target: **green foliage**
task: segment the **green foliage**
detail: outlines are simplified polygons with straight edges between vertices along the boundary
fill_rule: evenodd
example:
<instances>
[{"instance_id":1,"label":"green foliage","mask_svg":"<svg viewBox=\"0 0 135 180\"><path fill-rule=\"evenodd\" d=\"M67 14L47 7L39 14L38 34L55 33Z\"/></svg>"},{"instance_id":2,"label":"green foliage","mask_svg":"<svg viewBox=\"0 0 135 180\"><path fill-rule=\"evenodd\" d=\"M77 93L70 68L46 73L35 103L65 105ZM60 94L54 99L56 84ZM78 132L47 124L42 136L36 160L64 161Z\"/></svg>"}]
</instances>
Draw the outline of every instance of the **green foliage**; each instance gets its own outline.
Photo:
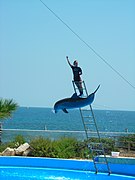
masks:
<instances>
[{"instance_id":1,"label":"green foliage","mask_svg":"<svg viewBox=\"0 0 135 180\"><path fill-rule=\"evenodd\" d=\"M55 157L64 158L75 158L77 155L77 146L78 148L77 144L77 140L73 138L67 138L64 137L60 139L53 142L53 148Z\"/></svg>"},{"instance_id":2,"label":"green foliage","mask_svg":"<svg viewBox=\"0 0 135 180\"><path fill-rule=\"evenodd\" d=\"M119 146L124 148L127 149L128 145L130 145L130 149L133 150L135 150L135 134L131 135L119 137L118 142L119 142Z\"/></svg>"},{"instance_id":3,"label":"green foliage","mask_svg":"<svg viewBox=\"0 0 135 180\"><path fill-rule=\"evenodd\" d=\"M0 146L0 152L4 151L7 147L13 148L17 148L18 147L22 144L26 142L26 141L22 135L17 135L14 139L13 141L6 143L1 143Z\"/></svg>"},{"instance_id":4,"label":"green foliage","mask_svg":"<svg viewBox=\"0 0 135 180\"><path fill-rule=\"evenodd\" d=\"M123 136L119 138L119 141L128 142L135 142L135 134L132 135L124 136Z\"/></svg>"},{"instance_id":5,"label":"green foliage","mask_svg":"<svg viewBox=\"0 0 135 180\"><path fill-rule=\"evenodd\" d=\"M55 140L46 139L42 137L39 137L30 141L30 146L31 146L33 150L31 155L35 157L41 157L60 158L80 158L84 159L89 158L87 159L92 158L92 154L88 146L91 142L97 143L99 142L98 138L92 138L88 140L90 141L80 141L74 138L70 137L63 137L59 139ZM1 152L7 147L16 148L22 144L26 142L23 136L19 135L15 137L15 138L12 142L8 143L1 144L0 147L0 152ZM101 141L102 145L103 144L105 151L106 154L110 154L112 150L113 151L117 151L114 140L109 138L102 138ZM129 142L134 142L135 135L130 136L126 137L121 137L120 140L124 140L125 143Z\"/></svg>"},{"instance_id":6,"label":"green foliage","mask_svg":"<svg viewBox=\"0 0 135 180\"><path fill-rule=\"evenodd\" d=\"M9 146L5 143L1 143L0 146L0 152L2 152Z\"/></svg>"},{"instance_id":7,"label":"green foliage","mask_svg":"<svg viewBox=\"0 0 135 180\"><path fill-rule=\"evenodd\" d=\"M45 139L41 137L37 138L31 141L30 144L33 149L32 155L36 157L52 157L53 154L52 149L52 141L49 139Z\"/></svg>"},{"instance_id":8,"label":"green foliage","mask_svg":"<svg viewBox=\"0 0 135 180\"><path fill-rule=\"evenodd\" d=\"M49 139L45 139L41 137L40 137L31 141L30 144L33 149L32 155L38 157L44 157L61 158L71 158L76 157L77 146L77 142L76 139L72 138L62 138L58 140L52 141Z\"/></svg>"},{"instance_id":9,"label":"green foliage","mask_svg":"<svg viewBox=\"0 0 135 180\"><path fill-rule=\"evenodd\" d=\"M92 155L88 147L88 143L90 142L85 141L83 142L79 141L74 138L71 138L63 137L57 140L52 141L48 139L45 139L41 137L35 139L30 142L30 144L33 149L32 155L38 157L43 157L62 158L91 158L92 156ZM105 148L106 153L110 153L113 149L114 151L114 141L111 139L102 139L102 142ZM97 138L93 138L89 141L92 142L98 142L98 140Z\"/></svg>"},{"instance_id":10,"label":"green foliage","mask_svg":"<svg viewBox=\"0 0 135 180\"><path fill-rule=\"evenodd\" d=\"M115 146L115 141L113 139L109 138L102 138L101 141L103 143L106 154L110 154L112 150L113 151L117 151L117 148Z\"/></svg>"},{"instance_id":11,"label":"green foliage","mask_svg":"<svg viewBox=\"0 0 135 180\"><path fill-rule=\"evenodd\" d=\"M21 135L17 135L11 143L12 143L10 146L10 148L12 144L13 148L16 148L20 146L20 145L25 143L26 142L25 138Z\"/></svg>"},{"instance_id":12,"label":"green foliage","mask_svg":"<svg viewBox=\"0 0 135 180\"><path fill-rule=\"evenodd\" d=\"M18 104L13 101L13 99L7 100L9 99L0 99L0 119L5 119L11 117L11 114L17 109L18 105Z\"/></svg>"},{"instance_id":13,"label":"green foliage","mask_svg":"<svg viewBox=\"0 0 135 180\"><path fill-rule=\"evenodd\" d=\"M109 138L101 138L101 143L102 143L106 154L110 154L112 150L113 151L116 151L117 149L115 146L115 141L113 139ZM90 141L91 142L99 143L99 142L98 138L90 138L88 142L87 141L88 145Z\"/></svg>"}]
</instances>

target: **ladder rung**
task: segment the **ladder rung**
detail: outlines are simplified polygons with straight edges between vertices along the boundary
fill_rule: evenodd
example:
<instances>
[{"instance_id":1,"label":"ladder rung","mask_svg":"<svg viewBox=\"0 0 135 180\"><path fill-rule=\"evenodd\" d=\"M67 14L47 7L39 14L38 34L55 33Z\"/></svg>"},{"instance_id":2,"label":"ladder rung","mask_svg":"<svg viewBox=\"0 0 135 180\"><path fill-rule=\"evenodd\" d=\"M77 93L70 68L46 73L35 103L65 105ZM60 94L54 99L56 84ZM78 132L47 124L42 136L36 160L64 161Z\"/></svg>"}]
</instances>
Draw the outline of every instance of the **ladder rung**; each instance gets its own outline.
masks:
<instances>
[{"instance_id":1,"label":"ladder rung","mask_svg":"<svg viewBox=\"0 0 135 180\"><path fill-rule=\"evenodd\" d=\"M98 142L100 143L95 142L92 142L88 144L91 145L102 145L102 143Z\"/></svg>"},{"instance_id":2,"label":"ladder rung","mask_svg":"<svg viewBox=\"0 0 135 180\"><path fill-rule=\"evenodd\" d=\"M94 160L94 163L97 164L108 164L105 162L99 162Z\"/></svg>"},{"instance_id":3,"label":"ladder rung","mask_svg":"<svg viewBox=\"0 0 135 180\"><path fill-rule=\"evenodd\" d=\"M93 129L90 129L95 125L91 123L87 124L86 124L88 132L89 133L94 133Z\"/></svg>"},{"instance_id":4,"label":"ladder rung","mask_svg":"<svg viewBox=\"0 0 135 180\"><path fill-rule=\"evenodd\" d=\"M87 133L91 134L89 133L93 133L95 132L91 129L89 128L91 127L87 127L87 129L86 127Z\"/></svg>"},{"instance_id":5,"label":"ladder rung","mask_svg":"<svg viewBox=\"0 0 135 180\"><path fill-rule=\"evenodd\" d=\"M91 144L92 149L98 150L102 150L103 152L103 150L102 146L92 146Z\"/></svg>"},{"instance_id":6,"label":"ladder rung","mask_svg":"<svg viewBox=\"0 0 135 180\"><path fill-rule=\"evenodd\" d=\"M101 148L103 147L96 147L88 146L88 148L92 149L94 151L100 151L104 152L105 151Z\"/></svg>"},{"instance_id":7,"label":"ladder rung","mask_svg":"<svg viewBox=\"0 0 135 180\"><path fill-rule=\"evenodd\" d=\"M96 145L95 146L93 145L90 146L94 149L100 150L98 149L103 150L102 146Z\"/></svg>"},{"instance_id":8,"label":"ladder rung","mask_svg":"<svg viewBox=\"0 0 135 180\"><path fill-rule=\"evenodd\" d=\"M91 116L83 116L83 118L88 118L93 119L93 117Z\"/></svg>"},{"instance_id":9,"label":"ladder rung","mask_svg":"<svg viewBox=\"0 0 135 180\"><path fill-rule=\"evenodd\" d=\"M93 130L89 128L92 126L89 126L94 124L90 123L84 123L84 124L86 128L86 130L92 132ZM90 132L88 132L88 133L89 133Z\"/></svg>"},{"instance_id":10,"label":"ladder rung","mask_svg":"<svg viewBox=\"0 0 135 180\"><path fill-rule=\"evenodd\" d=\"M76 90L79 90L77 89L79 88L75 87Z\"/></svg>"},{"instance_id":11,"label":"ladder rung","mask_svg":"<svg viewBox=\"0 0 135 180\"><path fill-rule=\"evenodd\" d=\"M89 109L81 109L81 111L92 111Z\"/></svg>"},{"instance_id":12,"label":"ladder rung","mask_svg":"<svg viewBox=\"0 0 135 180\"><path fill-rule=\"evenodd\" d=\"M98 152L102 152L104 155L103 150L95 149L93 149L91 148L92 151Z\"/></svg>"},{"instance_id":13,"label":"ladder rung","mask_svg":"<svg viewBox=\"0 0 135 180\"><path fill-rule=\"evenodd\" d=\"M73 88L79 90L79 88L77 87ZM87 89L83 88L81 89L85 90Z\"/></svg>"},{"instance_id":14,"label":"ladder rung","mask_svg":"<svg viewBox=\"0 0 135 180\"><path fill-rule=\"evenodd\" d=\"M90 121L85 121L84 124L92 124L90 123L95 124L92 120Z\"/></svg>"}]
</instances>

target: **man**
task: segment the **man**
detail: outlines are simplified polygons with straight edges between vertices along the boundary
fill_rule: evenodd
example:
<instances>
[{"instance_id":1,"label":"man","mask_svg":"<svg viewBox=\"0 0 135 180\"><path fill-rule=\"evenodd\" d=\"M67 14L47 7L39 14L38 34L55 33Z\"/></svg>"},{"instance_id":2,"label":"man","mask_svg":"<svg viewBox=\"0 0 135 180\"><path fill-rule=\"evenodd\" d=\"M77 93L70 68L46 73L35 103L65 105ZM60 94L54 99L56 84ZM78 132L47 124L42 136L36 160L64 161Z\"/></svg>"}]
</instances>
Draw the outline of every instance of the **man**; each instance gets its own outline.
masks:
<instances>
[{"instance_id":1,"label":"man","mask_svg":"<svg viewBox=\"0 0 135 180\"><path fill-rule=\"evenodd\" d=\"M73 63L73 65L71 64L68 58L68 56L66 56L67 61L71 68L72 68L73 74L73 79L75 83L78 88L80 93L79 96L82 96L83 92L82 83L81 77L80 77L82 74L82 70L79 66L78 68L78 62L76 59Z\"/></svg>"}]
</instances>

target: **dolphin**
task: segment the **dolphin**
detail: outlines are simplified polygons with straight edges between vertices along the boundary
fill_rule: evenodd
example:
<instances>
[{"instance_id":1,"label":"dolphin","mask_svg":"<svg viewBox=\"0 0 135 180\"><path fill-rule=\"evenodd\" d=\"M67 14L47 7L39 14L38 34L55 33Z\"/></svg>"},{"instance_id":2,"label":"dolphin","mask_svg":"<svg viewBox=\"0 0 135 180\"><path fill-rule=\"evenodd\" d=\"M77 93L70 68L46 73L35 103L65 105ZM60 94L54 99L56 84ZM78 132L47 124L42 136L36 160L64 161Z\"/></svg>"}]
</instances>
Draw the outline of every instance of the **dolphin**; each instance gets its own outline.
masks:
<instances>
[{"instance_id":1,"label":"dolphin","mask_svg":"<svg viewBox=\"0 0 135 180\"><path fill-rule=\"evenodd\" d=\"M96 93L100 86L101 85L99 85L96 90L87 97L86 98L82 98L78 96L77 97L77 93L74 93L71 98L67 98L57 101L54 106L54 111L56 114L59 110L63 110L63 112L68 113L67 109L71 109L85 107L83 106L91 105L94 100L95 93Z\"/></svg>"}]
</instances>

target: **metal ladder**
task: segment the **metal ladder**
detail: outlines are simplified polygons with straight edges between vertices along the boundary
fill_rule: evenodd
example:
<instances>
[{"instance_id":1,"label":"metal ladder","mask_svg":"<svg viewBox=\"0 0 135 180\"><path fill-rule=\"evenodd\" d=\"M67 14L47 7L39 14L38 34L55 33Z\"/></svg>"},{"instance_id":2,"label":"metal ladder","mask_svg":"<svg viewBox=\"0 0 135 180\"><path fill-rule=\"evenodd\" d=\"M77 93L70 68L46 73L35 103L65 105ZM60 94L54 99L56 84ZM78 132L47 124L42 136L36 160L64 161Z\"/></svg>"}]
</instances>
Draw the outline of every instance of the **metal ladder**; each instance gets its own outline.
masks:
<instances>
[{"instance_id":1,"label":"metal ladder","mask_svg":"<svg viewBox=\"0 0 135 180\"><path fill-rule=\"evenodd\" d=\"M95 172L97 175L98 171L98 164L105 164L107 169L108 175L110 175L111 171L108 163L104 148L103 143L102 144L101 139L98 128L94 114L93 110L91 105L88 105L88 109L84 108L79 108L83 124L85 132L89 150L92 152L92 157L95 169ZM90 136L94 129L94 132L95 130L98 140L98 142L90 142L90 140L91 136ZM88 94L86 86L84 81L82 81L82 87L85 94L84 96L88 97ZM78 90L78 88L75 84L75 81L72 81L73 85L73 87L76 94ZM102 155L102 157L103 161L99 161L97 160L100 155Z\"/></svg>"}]
</instances>

